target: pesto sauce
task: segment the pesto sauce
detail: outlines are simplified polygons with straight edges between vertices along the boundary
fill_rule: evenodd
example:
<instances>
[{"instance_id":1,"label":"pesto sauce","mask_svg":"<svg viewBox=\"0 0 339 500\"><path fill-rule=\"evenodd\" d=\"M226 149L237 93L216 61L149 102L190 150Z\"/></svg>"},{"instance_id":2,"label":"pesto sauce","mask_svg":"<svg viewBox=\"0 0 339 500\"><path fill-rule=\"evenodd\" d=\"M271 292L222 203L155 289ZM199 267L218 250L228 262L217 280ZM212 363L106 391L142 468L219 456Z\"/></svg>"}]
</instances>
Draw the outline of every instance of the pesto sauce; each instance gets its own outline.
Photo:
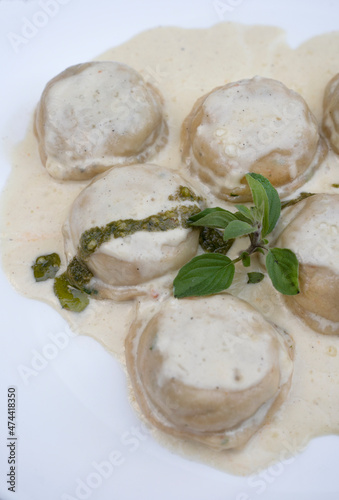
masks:
<instances>
[{"instance_id":1,"label":"pesto sauce","mask_svg":"<svg viewBox=\"0 0 339 500\"><path fill-rule=\"evenodd\" d=\"M226 255L234 243L234 238L226 241L223 238L223 232L217 229L205 227L203 227L200 233L199 242L200 245L205 252L212 253L218 253Z\"/></svg>"},{"instance_id":2,"label":"pesto sauce","mask_svg":"<svg viewBox=\"0 0 339 500\"><path fill-rule=\"evenodd\" d=\"M68 280L69 280L70 284L88 294L97 293L97 292L88 288L89 283L93 276L93 274L88 268L85 263L75 256L69 264L66 271Z\"/></svg>"},{"instance_id":3,"label":"pesto sauce","mask_svg":"<svg viewBox=\"0 0 339 500\"><path fill-rule=\"evenodd\" d=\"M56 252L48 255L38 257L35 263L32 267L35 279L38 282L45 281L54 277L54 283L53 290L63 308L76 312L80 312L86 308L89 302L88 294L96 293L98 292L87 287L93 275L86 265L76 257L74 257L63 274L57 277L56 276L60 268L61 262L59 255Z\"/></svg>"},{"instance_id":4,"label":"pesto sauce","mask_svg":"<svg viewBox=\"0 0 339 500\"><path fill-rule=\"evenodd\" d=\"M191 201L200 202L202 201L202 197L198 196L191 190L188 187L180 185L175 194L171 195L167 198L171 201Z\"/></svg>"},{"instance_id":5,"label":"pesto sauce","mask_svg":"<svg viewBox=\"0 0 339 500\"><path fill-rule=\"evenodd\" d=\"M54 292L63 308L75 312L81 312L88 306L89 302L89 297L87 293L76 288L70 283L68 276L67 271L54 279Z\"/></svg>"},{"instance_id":6,"label":"pesto sauce","mask_svg":"<svg viewBox=\"0 0 339 500\"><path fill-rule=\"evenodd\" d=\"M54 280L54 292L63 308L76 312L80 312L86 308L89 303L89 295L99 293L95 290L90 288L89 284L93 276L93 274L88 268L85 263L81 261L78 257L74 257L63 274Z\"/></svg>"},{"instance_id":7,"label":"pesto sauce","mask_svg":"<svg viewBox=\"0 0 339 500\"><path fill-rule=\"evenodd\" d=\"M129 219L114 221L100 227L95 227L84 232L80 238L78 250L78 258L85 260L100 247L103 243L107 242L112 238L125 237L133 234L139 231L156 232L168 231L180 227L190 228L187 222L188 219L202 210L198 205L187 206L181 205L182 206L156 214L140 220Z\"/></svg>"},{"instance_id":8,"label":"pesto sauce","mask_svg":"<svg viewBox=\"0 0 339 500\"><path fill-rule=\"evenodd\" d=\"M44 255L37 257L36 261L32 266L34 277L37 283L45 280L54 278L59 270L61 263L60 256L56 253L51 253L53 254Z\"/></svg>"},{"instance_id":9,"label":"pesto sauce","mask_svg":"<svg viewBox=\"0 0 339 500\"><path fill-rule=\"evenodd\" d=\"M171 230L180 227L190 227L187 222L189 218L201 211L199 204L189 206L181 205L173 209L153 215L141 220L126 219L111 222L101 227L95 227L86 231L81 235L77 255L72 259L64 273L54 279L54 292L63 308L76 312L82 312L89 303L89 295L98 293L97 290L91 289L89 285L93 275L84 261L104 243L113 238L124 237L140 231L154 232ZM37 282L50 278L54 278L60 268L60 258L56 253L51 255L38 257L33 268ZM202 199L194 194L188 187L180 186L175 194L169 197L170 200L192 201L198 203Z\"/></svg>"}]
</instances>

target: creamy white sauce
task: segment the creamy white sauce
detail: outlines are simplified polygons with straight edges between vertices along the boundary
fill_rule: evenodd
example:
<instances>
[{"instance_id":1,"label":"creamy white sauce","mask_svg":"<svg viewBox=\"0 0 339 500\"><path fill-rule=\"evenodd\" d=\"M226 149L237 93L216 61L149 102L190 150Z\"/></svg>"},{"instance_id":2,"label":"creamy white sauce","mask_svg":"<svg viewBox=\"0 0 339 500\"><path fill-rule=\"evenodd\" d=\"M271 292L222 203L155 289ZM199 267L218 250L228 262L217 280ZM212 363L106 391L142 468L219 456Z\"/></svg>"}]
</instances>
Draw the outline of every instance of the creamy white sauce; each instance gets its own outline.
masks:
<instances>
[{"instance_id":1,"label":"creamy white sauce","mask_svg":"<svg viewBox=\"0 0 339 500\"><path fill-rule=\"evenodd\" d=\"M338 71L339 33L316 37L293 50L286 45L282 30L270 27L248 27L230 24L222 24L208 30L187 30L172 28L161 28L141 34L125 44L102 55L97 59L122 61L141 72L144 77L159 88L164 97L166 118L169 126L169 140L167 145L152 158L152 162L174 169L185 169L181 162L179 139L181 124L190 111L197 98L219 85L256 75L277 79L303 96L317 119L321 122L323 93L327 83ZM273 417L250 441L243 449L220 452L214 452L201 445L181 441L155 430L154 435L163 443L180 454L236 474L249 474L303 448L313 436L339 432L339 360L338 356L339 340L338 336L322 336L307 327L285 307L283 300L266 279L258 285L246 286L243 273L231 290L257 308L266 317L284 329L293 337L295 344L294 373L290 391L285 402ZM13 170L4 193L2 229L4 234L2 252L5 271L16 289L28 297L46 301L60 311L75 331L96 338L124 364L124 340L131 322L135 316L136 302L93 301L83 313L77 314L61 310L52 290L52 282L34 283L31 266L37 256L51 252L58 252L65 263L61 228L68 215L73 200L87 184L86 182L58 182L50 177L40 161L36 139L30 126L25 140L18 146L13 158ZM331 185L339 182L339 159L331 152L321 167L299 191L338 193ZM218 202L206 191L207 202L211 205L231 206ZM156 297L153 304L141 302L140 309L157 306ZM259 268L255 263L252 270Z\"/></svg>"}]
</instances>

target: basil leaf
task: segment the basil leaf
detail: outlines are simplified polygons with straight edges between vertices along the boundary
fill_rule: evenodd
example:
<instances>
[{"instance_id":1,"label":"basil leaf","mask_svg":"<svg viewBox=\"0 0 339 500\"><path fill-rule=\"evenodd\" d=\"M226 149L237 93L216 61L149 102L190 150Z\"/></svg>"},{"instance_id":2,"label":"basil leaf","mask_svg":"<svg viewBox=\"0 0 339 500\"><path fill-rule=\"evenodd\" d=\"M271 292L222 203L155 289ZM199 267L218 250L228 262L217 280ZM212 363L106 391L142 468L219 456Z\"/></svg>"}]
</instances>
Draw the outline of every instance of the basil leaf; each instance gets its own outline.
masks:
<instances>
[{"instance_id":1,"label":"basil leaf","mask_svg":"<svg viewBox=\"0 0 339 500\"><path fill-rule=\"evenodd\" d=\"M179 298L194 296L200 296L209 295L220 292L228 288L232 283L235 271L235 267L232 261L226 256L219 254L205 254L194 258L181 269L174 280L174 297Z\"/></svg>"},{"instance_id":2,"label":"basil leaf","mask_svg":"<svg viewBox=\"0 0 339 500\"><path fill-rule=\"evenodd\" d=\"M287 295L295 295L300 292L299 285L299 263L295 254L291 250L287 249L274 248L269 250L266 259L266 267L274 287L281 293Z\"/></svg>"},{"instance_id":3,"label":"basil leaf","mask_svg":"<svg viewBox=\"0 0 339 500\"><path fill-rule=\"evenodd\" d=\"M218 207L214 208L208 208L197 214L193 216L188 219L188 223L193 226L199 226L215 228L226 228L230 221L236 220L236 216L231 212Z\"/></svg>"},{"instance_id":4,"label":"basil leaf","mask_svg":"<svg viewBox=\"0 0 339 500\"><path fill-rule=\"evenodd\" d=\"M262 237L264 236L272 231L276 225L278 220L280 216L281 208L281 204L279 196L277 191L272 185L267 178L259 174L251 173L250 176L259 182L263 187L266 193L268 200L269 207L268 214L268 227L266 232L263 231Z\"/></svg>"},{"instance_id":5,"label":"basil leaf","mask_svg":"<svg viewBox=\"0 0 339 500\"><path fill-rule=\"evenodd\" d=\"M248 279L247 283L250 284L256 284L260 282L264 279L265 275L263 273L259 272L249 272L251 273L247 273Z\"/></svg>"},{"instance_id":6,"label":"basil leaf","mask_svg":"<svg viewBox=\"0 0 339 500\"><path fill-rule=\"evenodd\" d=\"M249 267L251 264L251 258L248 252L243 252L241 255L242 262L244 267Z\"/></svg>"},{"instance_id":7,"label":"basil leaf","mask_svg":"<svg viewBox=\"0 0 339 500\"><path fill-rule=\"evenodd\" d=\"M250 223L254 222L254 219L253 214L250 208L249 208L244 205L235 205L238 210L241 213L237 213L235 214L238 219ZM242 217L239 216L241 215Z\"/></svg>"},{"instance_id":8,"label":"basil leaf","mask_svg":"<svg viewBox=\"0 0 339 500\"><path fill-rule=\"evenodd\" d=\"M256 231L256 228L246 222L240 221L241 220L236 220L230 222L224 232L224 236L223 236L225 241L230 239L237 238L237 237L250 234Z\"/></svg>"},{"instance_id":9,"label":"basil leaf","mask_svg":"<svg viewBox=\"0 0 339 500\"><path fill-rule=\"evenodd\" d=\"M191 223L197 221L203 217L205 217L207 214L219 211L223 211L223 209L219 207L215 207L211 208L207 208L196 214L190 217L188 220Z\"/></svg>"},{"instance_id":10,"label":"basil leaf","mask_svg":"<svg viewBox=\"0 0 339 500\"><path fill-rule=\"evenodd\" d=\"M265 190L262 184L258 180L253 177L253 174L246 174L246 178L250 188L255 206L253 210L255 215L254 215L261 224L262 226L262 235L268 234L267 233L269 222L269 204L267 195Z\"/></svg>"},{"instance_id":11,"label":"basil leaf","mask_svg":"<svg viewBox=\"0 0 339 500\"><path fill-rule=\"evenodd\" d=\"M240 212L237 212L233 215L235 215L236 219L247 223L250 224L252 224L255 220L255 218L253 216L252 219L250 219L245 216Z\"/></svg>"},{"instance_id":12,"label":"basil leaf","mask_svg":"<svg viewBox=\"0 0 339 500\"><path fill-rule=\"evenodd\" d=\"M260 253L264 255L265 253L263 249L264 248L259 248L261 247L257 248L254 250L254 253Z\"/></svg>"},{"instance_id":13,"label":"basil leaf","mask_svg":"<svg viewBox=\"0 0 339 500\"><path fill-rule=\"evenodd\" d=\"M263 185L259 180L253 177L258 174L246 174L246 179L250 188L255 206L257 209L257 213L260 214L260 221L262 224L262 236L266 236L269 226L269 203L267 194L265 189Z\"/></svg>"}]
</instances>

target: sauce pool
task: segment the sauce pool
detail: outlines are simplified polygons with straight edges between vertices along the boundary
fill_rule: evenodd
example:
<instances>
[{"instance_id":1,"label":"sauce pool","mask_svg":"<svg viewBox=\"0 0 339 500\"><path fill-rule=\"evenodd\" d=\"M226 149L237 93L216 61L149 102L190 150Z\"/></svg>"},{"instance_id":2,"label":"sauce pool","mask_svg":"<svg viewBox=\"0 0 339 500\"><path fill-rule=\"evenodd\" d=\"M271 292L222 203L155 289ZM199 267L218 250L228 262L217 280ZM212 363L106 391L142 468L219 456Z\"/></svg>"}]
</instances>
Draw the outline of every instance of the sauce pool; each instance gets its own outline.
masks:
<instances>
[{"instance_id":1,"label":"sauce pool","mask_svg":"<svg viewBox=\"0 0 339 500\"><path fill-rule=\"evenodd\" d=\"M150 162L188 174L181 160L180 133L182 123L197 99L217 86L258 75L279 80L302 95L320 123L322 119L322 102L325 85L338 71L339 32L312 38L293 51L286 43L283 31L277 28L258 26L251 27L234 24L221 24L209 29L189 30L174 28L159 28L142 33L126 43L99 56L96 60L114 60L130 65L161 91L165 101L165 113L169 128L169 140L166 146L152 158ZM196 444L170 437L157 430L153 431L154 437L173 451L231 473L243 475L252 473L298 452L315 436L339 432L339 374L339 337L320 335L306 326L286 308L281 298L266 279L258 285L246 285L241 273L232 289L232 293L249 302L268 319L289 333L295 342L294 372L291 388L285 401L268 423L264 425L242 449L217 452ZM124 364L124 341L136 313L137 302L92 301L87 309L78 315L62 310L53 292L52 280L40 283L34 281L31 266L37 256L57 252L65 265L63 242L61 228L68 215L72 202L89 181L63 182L52 179L41 163L31 122L25 139L14 151L12 172L4 192L2 223L4 235L2 251L4 269L15 288L28 297L45 301L57 309L76 332L93 337L101 343ZM339 158L331 151L326 159L310 180L295 192L339 193L338 189L331 186L339 183ZM217 201L207 193L209 206L221 205L229 208L233 205ZM140 309L152 307L152 301L140 302Z\"/></svg>"}]
</instances>

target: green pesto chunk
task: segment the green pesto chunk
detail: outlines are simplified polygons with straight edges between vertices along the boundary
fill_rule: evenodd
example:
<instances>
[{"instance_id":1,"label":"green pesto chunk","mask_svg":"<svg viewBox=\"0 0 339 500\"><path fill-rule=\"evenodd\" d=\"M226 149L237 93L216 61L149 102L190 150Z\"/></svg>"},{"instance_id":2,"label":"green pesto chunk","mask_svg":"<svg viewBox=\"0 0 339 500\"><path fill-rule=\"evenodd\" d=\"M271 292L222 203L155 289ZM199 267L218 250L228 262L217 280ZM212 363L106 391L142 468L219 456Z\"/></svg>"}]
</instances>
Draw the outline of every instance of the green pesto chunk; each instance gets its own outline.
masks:
<instances>
[{"instance_id":1,"label":"green pesto chunk","mask_svg":"<svg viewBox=\"0 0 339 500\"><path fill-rule=\"evenodd\" d=\"M203 227L200 233L199 242L202 248L205 252L212 253L218 253L226 255L232 246L235 239L231 239L226 241L223 238L223 232L217 229L205 227Z\"/></svg>"},{"instance_id":2,"label":"green pesto chunk","mask_svg":"<svg viewBox=\"0 0 339 500\"><path fill-rule=\"evenodd\" d=\"M63 308L75 312L81 312L87 307L89 303L89 299L88 294L74 287L70 282L66 272L59 276L55 278L54 283L54 292Z\"/></svg>"},{"instance_id":3,"label":"green pesto chunk","mask_svg":"<svg viewBox=\"0 0 339 500\"><path fill-rule=\"evenodd\" d=\"M93 274L88 268L85 263L78 258L79 257L74 257L68 266L66 271L68 279L71 285L78 289L83 291L86 293L91 294L92 292L88 287L89 283L93 276Z\"/></svg>"},{"instance_id":4,"label":"green pesto chunk","mask_svg":"<svg viewBox=\"0 0 339 500\"><path fill-rule=\"evenodd\" d=\"M103 244L113 238L124 237L131 235L139 231L156 232L160 232L174 229L180 227L188 228L187 220L194 215L200 212L201 208L197 205L186 206L182 205L178 207L156 214L140 220L128 219L115 221L111 222L104 226L94 228L87 230L81 235L79 244L78 253L79 258L85 260Z\"/></svg>"},{"instance_id":5,"label":"green pesto chunk","mask_svg":"<svg viewBox=\"0 0 339 500\"><path fill-rule=\"evenodd\" d=\"M46 280L54 278L59 270L61 263L60 257L56 252L51 254L45 255L37 257L36 261L32 266L34 277L37 282L46 281Z\"/></svg>"},{"instance_id":6,"label":"green pesto chunk","mask_svg":"<svg viewBox=\"0 0 339 500\"><path fill-rule=\"evenodd\" d=\"M194 201L198 202L202 201L202 198L198 196L189 188L185 186L179 186L179 187L174 195L171 195L167 198L171 201L186 201L186 200L190 201Z\"/></svg>"}]
</instances>

